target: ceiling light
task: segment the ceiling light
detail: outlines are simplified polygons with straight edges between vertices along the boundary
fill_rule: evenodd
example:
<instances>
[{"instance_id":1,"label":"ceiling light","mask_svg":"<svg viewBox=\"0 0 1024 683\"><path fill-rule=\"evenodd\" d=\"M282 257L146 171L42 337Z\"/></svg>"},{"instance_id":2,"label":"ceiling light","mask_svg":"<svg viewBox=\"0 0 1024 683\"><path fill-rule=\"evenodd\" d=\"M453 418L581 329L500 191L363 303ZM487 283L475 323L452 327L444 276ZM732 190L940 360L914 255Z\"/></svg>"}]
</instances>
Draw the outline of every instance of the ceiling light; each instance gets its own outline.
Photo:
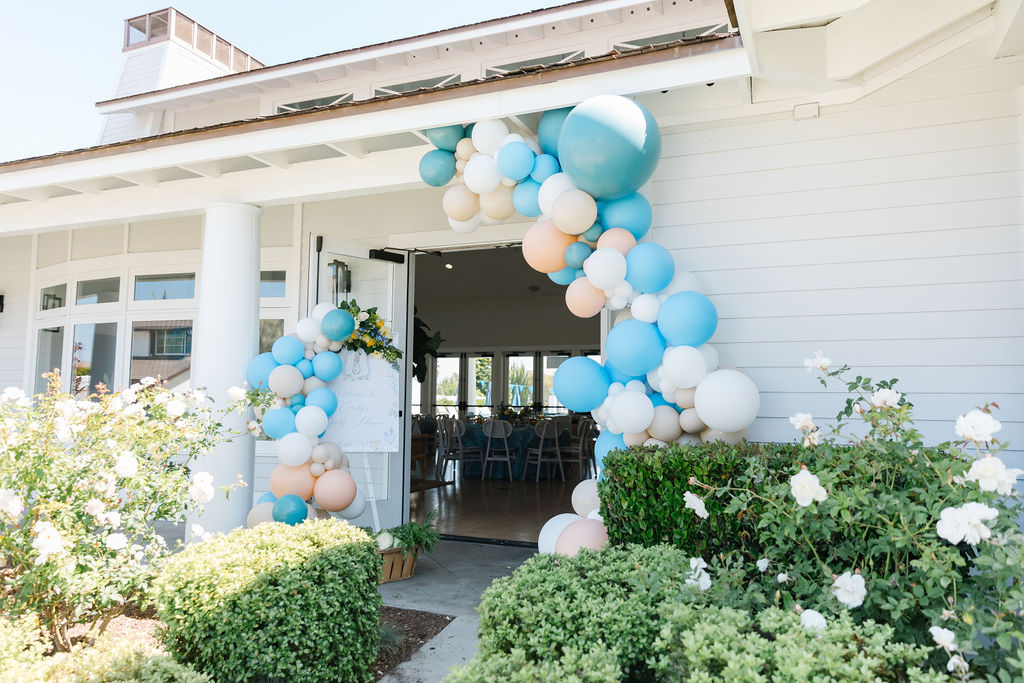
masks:
<instances>
[{"instance_id":1,"label":"ceiling light","mask_svg":"<svg viewBox=\"0 0 1024 683\"><path fill-rule=\"evenodd\" d=\"M453 265L450 263L445 263L444 265L445 269L451 270L452 268L453 270Z\"/></svg>"}]
</instances>

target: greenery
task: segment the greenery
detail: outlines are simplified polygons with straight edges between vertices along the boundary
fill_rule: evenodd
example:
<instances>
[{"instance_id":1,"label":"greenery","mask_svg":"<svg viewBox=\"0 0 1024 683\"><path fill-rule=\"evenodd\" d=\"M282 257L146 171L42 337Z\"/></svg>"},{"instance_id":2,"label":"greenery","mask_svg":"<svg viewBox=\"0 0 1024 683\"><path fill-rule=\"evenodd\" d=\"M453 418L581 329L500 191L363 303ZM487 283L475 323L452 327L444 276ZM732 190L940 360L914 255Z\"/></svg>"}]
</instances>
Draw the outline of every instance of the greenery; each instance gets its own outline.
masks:
<instances>
[{"instance_id":1,"label":"greenery","mask_svg":"<svg viewBox=\"0 0 1024 683\"><path fill-rule=\"evenodd\" d=\"M440 537L434 526L438 515L438 510L432 510L426 517L422 523L410 522L388 529L393 541L390 547L403 549L403 556L407 553L414 550L418 547L422 547L427 553L431 553L434 545Z\"/></svg>"},{"instance_id":2,"label":"greenery","mask_svg":"<svg viewBox=\"0 0 1024 683\"><path fill-rule=\"evenodd\" d=\"M192 546L164 562L150 593L165 627L158 635L177 660L189 664L220 682L249 680L262 677L300 682L372 681L371 665L378 653L380 596L376 589L382 560L375 543L368 534L340 520L310 520L294 526L271 522L232 532Z\"/></svg>"},{"instance_id":3,"label":"greenery","mask_svg":"<svg viewBox=\"0 0 1024 683\"><path fill-rule=\"evenodd\" d=\"M523 683L618 683L621 679L620 667L614 654L601 645L596 645L584 653L572 647L565 648L557 659L536 661L530 659L522 649L514 648L509 653L501 652L477 656L464 667L456 668L445 679L445 683L475 683L480 682Z\"/></svg>"},{"instance_id":4,"label":"greenery","mask_svg":"<svg viewBox=\"0 0 1024 683\"><path fill-rule=\"evenodd\" d=\"M33 665L42 658L46 648L38 623L34 615L24 615L20 617L13 617L5 615L0 615L0 660L7 669L16 669Z\"/></svg>"},{"instance_id":5,"label":"greenery","mask_svg":"<svg viewBox=\"0 0 1024 683\"><path fill-rule=\"evenodd\" d=\"M418 316L418 308L414 307L413 342L412 360L413 364L413 375L419 383L425 382L428 368L427 357L435 357L441 345L445 340L437 330L431 335L429 326Z\"/></svg>"},{"instance_id":6,"label":"greenery","mask_svg":"<svg viewBox=\"0 0 1024 683\"><path fill-rule=\"evenodd\" d=\"M155 520L184 521L187 512L197 513L216 493L211 475L189 469L194 459L210 450L226 433L220 420L230 411L246 409L246 397L217 412L202 391L170 392L151 377L117 394L102 392L83 401L61 391L61 377L51 374L48 392L32 399L13 387L4 390L0 396L0 553L11 570L4 574L6 612L37 615L55 650L66 651L72 647L67 628L75 624L89 624L88 640L94 639L150 579L154 563L169 552L151 524Z\"/></svg>"},{"instance_id":7,"label":"greenery","mask_svg":"<svg viewBox=\"0 0 1024 683\"><path fill-rule=\"evenodd\" d=\"M356 322L356 327L351 336L344 340L342 348L352 351L359 351L380 356L394 367L398 368L398 362L403 356L402 352L394 343L391 332L386 323L379 315L376 307L361 309L355 299L339 302L338 308L346 311L352 315Z\"/></svg>"}]
</instances>

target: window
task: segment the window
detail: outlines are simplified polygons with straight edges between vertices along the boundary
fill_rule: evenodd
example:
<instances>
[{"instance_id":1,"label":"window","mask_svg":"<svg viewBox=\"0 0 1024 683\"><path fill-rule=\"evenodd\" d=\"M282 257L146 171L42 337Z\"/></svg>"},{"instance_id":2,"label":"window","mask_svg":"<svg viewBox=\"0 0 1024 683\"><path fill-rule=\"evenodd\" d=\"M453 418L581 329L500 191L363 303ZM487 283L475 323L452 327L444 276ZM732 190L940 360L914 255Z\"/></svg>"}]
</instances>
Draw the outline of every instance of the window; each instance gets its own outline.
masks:
<instances>
[{"instance_id":1,"label":"window","mask_svg":"<svg viewBox=\"0 0 1024 683\"><path fill-rule=\"evenodd\" d=\"M83 399L97 392L100 383L109 389L113 389L117 335L117 323L92 323L74 325L74 341L72 349L72 371L73 375L71 391L78 399Z\"/></svg>"},{"instance_id":2,"label":"window","mask_svg":"<svg viewBox=\"0 0 1024 683\"><path fill-rule=\"evenodd\" d=\"M487 417L491 415L494 403L493 368L493 360L491 356L476 356L470 355L468 359L467 372L467 384L469 409L470 413Z\"/></svg>"},{"instance_id":3,"label":"window","mask_svg":"<svg viewBox=\"0 0 1024 683\"><path fill-rule=\"evenodd\" d=\"M345 94L334 95L290 103L277 106L276 113L282 113L298 111L333 105L353 101L354 97L352 93L343 93Z\"/></svg>"},{"instance_id":4,"label":"window","mask_svg":"<svg viewBox=\"0 0 1024 683\"><path fill-rule=\"evenodd\" d=\"M169 13L167 9L150 15L149 38L154 39L166 37L168 34L168 29Z\"/></svg>"},{"instance_id":5,"label":"window","mask_svg":"<svg viewBox=\"0 0 1024 683\"><path fill-rule=\"evenodd\" d=\"M374 96L382 96L398 94L410 92L422 89L428 89L461 82L461 74L451 74L431 78L413 81L375 88L374 92Z\"/></svg>"},{"instance_id":6,"label":"window","mask_svg":"<svg viewBox=\"0 0 1024 683\"><path fill-rule=\"evenodd\" d=\"M553 380L557 368L569 357L565 355L542 355L543 363L542 390L542 399L543 409L545 413L566 413L567 409L559 402L553 391Z\"/></svg>"},{"instance_id":7,"label":"window","mask_svg":"<svg viewBox=\"0 0 1024 683\"><path fill-rule=\"evenodd\" d=\"M260 298L282 298L286 296L286 271L261 271L260 276Z\"/></svg>"},{"instance_id":8,"label":"window","mask_svg":"<svg viewBox=\"0 0 1024 683\"><path fill-rule=\"evenodd\" d=\"M284 335L284 319L261 319L259 323L259 353L263 353L270 352L273 344L276 340Z\"/></svg>"},{"instance_id":9,"label":"window","mask_svg":"<svg viewBox=\"0 0 1024 683\"><path fill-rule=\"evenodd\" d=\"M460 359L457 355L452 357L440 357L436 358L435 389L435 414L441 414L458 415L458 402L460 379Z\"/></svg>"},{"instance_id":10,"label":"window","mask_svg":"<svg viewBox=\"0 0 1024 683\"><path fill-rule=\"evenodd\" d=\"M169 387L173 389L186 389L190 380L191 358L192 320L158 320L156 321L138 321L133 324L131 343L131 359L129 383L137 383L143 377L152 377L166 380Z\"/></svg>"},{"instance_id":11,"label":"window","mask_svg":"<svg viewBox=\"0 0 1024 683\"><path fill-rule=\"evenodd\" d=\"M185 355L190 353L191 349L191 338L192 332L191 328L179 328L175 329L155 330L153 333L153 356Z\"/></svg>"},{"instance_id":12,"label":"window","mask_svg":"<svg viewBox=\"0 0 1024 683\"><path fill-rule=\"evenodd\" d=\"M509 355L507 358L508 392L506 398L507 405L514 408L531 406L534 399L534 355Z\"/></svg>"},{"instance_id":13,"label":"window","mask_svg":"<svg viewBox=\"0 0 1024 683\"><path fill-rule=\"evenodd\" d=\"M216 43L214 57L216 61L226 66L230 66L231 50L232 46L221 38L217 38Z\"/></svg>"},{"instance_id":14,"label":"window","mask_svg":"<svg viewBox=\"0 0 1024 683\"><path fill-rule=\"evenodd\" d=\"M146 275L138 275L135 279L134 300L139 301L177 299L190 299L195 297L195 273L176 273L172 274Z\"/></svg>"},{"instance_id":15,"label":"window","mask_svg":"<svg viewBox=\"0 0 1024 683\"><path fill-rule=\"evenodd\" d=\"M113 277L93 280L81 281L77 283L76 305L82 305L116 302L119 300L119 291L120 277Z\"/></svg>"},{"instance_id":16,"label":"window","mask_svg":"<svg viewBox=\"0 0 1024 683\"><path fill-rule=\"evenodd\" d=\"M43 393L47 390L48 380L43 375L60 369L62 364L62 355L64 335L63 325L40 329L38 333L36 363L36 375L34 393Z\"/></svg>"},{"instance_id":17,"label":"window","mask_svg":"<svg viewBox=\"0 0 1024 683\"><path fill-rule=\"evenodd\" d=\"M54 310L65 306L67 290L67 283L46 287L41 290L40 307L40 311Z\"/></svg>"},{"instance_id":18,"label":"window","mask_svg":"<svg viewBox=\"0 0 1024 683\"><path fill-rule=\"evenodd\" d=\"M193 36L194 22L179 13L175 13L174 18L174 34L176 38L191 46L193 41Z\"/></svg>"},{"instance_id":19,"label":"window","mask_svg":"<svg viewBox=\"0 0 1024 683\"><path fill-rule=\"evenodd\" d=\"M127 25L126 45L135 45L146 41L147 37L147 16L144 16L128 20Z\"/></svg>"},{"instance_id":20,"label":"window","mask_svg":"<svg viewBox=\"0 0 1024 683\"><path fill-rule=\"evenodd\" d=\"M212 56L213 44L214 36L212 32L202 26L197 24L196 31L195 49L207 56Z\"/></svg>"}]
</instances>

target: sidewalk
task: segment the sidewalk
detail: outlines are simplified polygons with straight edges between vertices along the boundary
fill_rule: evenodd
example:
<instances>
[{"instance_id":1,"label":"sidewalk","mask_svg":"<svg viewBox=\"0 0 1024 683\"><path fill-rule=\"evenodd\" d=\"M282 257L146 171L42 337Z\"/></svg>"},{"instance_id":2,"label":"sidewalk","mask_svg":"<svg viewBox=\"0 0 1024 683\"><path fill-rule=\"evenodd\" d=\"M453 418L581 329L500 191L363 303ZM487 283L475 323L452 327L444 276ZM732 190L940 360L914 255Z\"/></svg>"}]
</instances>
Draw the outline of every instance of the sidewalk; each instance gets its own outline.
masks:
<instances>
[{"instance_id":1,"label":"sidewalk","mask_svg":"<svg viewBox=\"0 0 1024 683\"><path fill-rule=\"evenodd\" d=\"M413 656L382 679L382 683L435 683L442 680L451 668L469 661L476 652L478 618L476 610L481 594L495 578L509 574L536 551L521 548L441 540L435 547L432 555L420 555L414 578L380 585L384 605L450 615L455 617L447 627L420 648Z\"/></svg>"}]
</instances>

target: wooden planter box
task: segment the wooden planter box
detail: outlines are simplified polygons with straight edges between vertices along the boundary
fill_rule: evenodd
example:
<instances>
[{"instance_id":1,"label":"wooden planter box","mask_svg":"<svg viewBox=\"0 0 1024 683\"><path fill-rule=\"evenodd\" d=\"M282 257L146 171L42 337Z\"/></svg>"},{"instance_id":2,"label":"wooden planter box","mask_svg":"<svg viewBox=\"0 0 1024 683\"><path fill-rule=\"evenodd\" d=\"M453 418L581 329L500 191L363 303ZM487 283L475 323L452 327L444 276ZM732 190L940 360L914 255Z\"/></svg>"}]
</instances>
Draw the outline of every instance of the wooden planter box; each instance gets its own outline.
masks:
<instances>
[{"instance_id":1,"label":"wooden planter box","mask_svg":"<svg viewBox=\"0 0 1024 683\"><path fill-rule=\"evenodd\" d=\"M379 584L411 578L414 574L416 562L420 546L416 546L414 550L406 552L399 548L379 551L383 558L383 563Z\"/></svg>"}]
</instances>

